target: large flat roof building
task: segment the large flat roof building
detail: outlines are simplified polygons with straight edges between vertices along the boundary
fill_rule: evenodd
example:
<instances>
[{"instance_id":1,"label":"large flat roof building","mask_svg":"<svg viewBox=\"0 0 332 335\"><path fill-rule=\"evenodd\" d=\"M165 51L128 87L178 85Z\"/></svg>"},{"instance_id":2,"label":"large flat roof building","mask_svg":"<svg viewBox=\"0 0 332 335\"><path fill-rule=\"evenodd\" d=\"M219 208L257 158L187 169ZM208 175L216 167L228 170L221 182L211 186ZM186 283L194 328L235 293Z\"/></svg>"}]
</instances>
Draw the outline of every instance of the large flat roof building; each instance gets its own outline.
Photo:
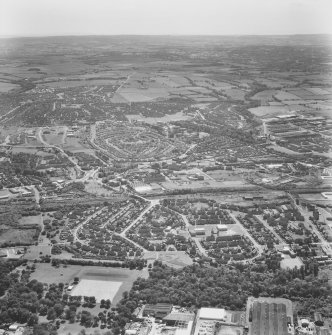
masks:
<instances>
[{"instance_id":1,"label":"large flat roof building","mask_svg":"<svg viewBox=\"0 0 332 335\"><path fill-rule=\"evenodd\" d=\"M292 304L290 300L279 298L257 298L249 297L247 305L247 320L249 328L249 335L288 335L292 334L293 325Z\"/></svg>"},{"instance_id":2,"label":"large flat roof building","mask_svg":"<svg viewBox=\"0 0 332 335\"><path fill-rule=\"evenodd\" d=\"M226 319L226 313L225 309L213 308L201 308L199 311L199 316L198 314L199 319L213 320L220 321L225 321Z\"/></svg>"}]
</instances>

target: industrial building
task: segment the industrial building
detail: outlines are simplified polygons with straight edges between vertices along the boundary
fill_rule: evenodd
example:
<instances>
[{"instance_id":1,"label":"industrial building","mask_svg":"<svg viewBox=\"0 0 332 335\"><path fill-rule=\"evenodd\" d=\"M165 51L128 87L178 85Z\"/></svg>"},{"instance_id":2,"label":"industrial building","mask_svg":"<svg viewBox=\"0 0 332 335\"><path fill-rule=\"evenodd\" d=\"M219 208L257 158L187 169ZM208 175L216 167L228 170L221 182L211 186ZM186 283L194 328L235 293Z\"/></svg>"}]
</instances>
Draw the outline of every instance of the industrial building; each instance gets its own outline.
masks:
<instances>
[{"instance_id":1,"label":"industrial building","mask_svg":"<svg viewBox=\"0 0 332 335\"><path fill-rule=\"evenodd\" d=\"M151 305L149 304L145 306L144 310L143 311L143 315L144 317L148 316L152 316L158 319L161 319L165 317L172 312L172 305L170 304L157 303L159 304Z\"/></svg>"},{"instance_id":2,"label":"industrial building","mask_svg":"<svg viewBox=\"0 0 332 335\"><path fill-rule=\"evenodd\" d=\"M226 321L226 313L225 309L213 308L201 308L198 313L198 318L201 320L214 320L224 322Z\"/></svg>"},{"instance_id":3,"label":"industrial building","mask_svg":"<svg viewBox=\"0 0 332 335\"><path fill-rule=\"evenodd\" d=\"M249 297L247 304L247 326L249 329L249 335L290 335L294 333L292 305L291 300L279 298L257 298Z\"/></svg>"}]
</instances>

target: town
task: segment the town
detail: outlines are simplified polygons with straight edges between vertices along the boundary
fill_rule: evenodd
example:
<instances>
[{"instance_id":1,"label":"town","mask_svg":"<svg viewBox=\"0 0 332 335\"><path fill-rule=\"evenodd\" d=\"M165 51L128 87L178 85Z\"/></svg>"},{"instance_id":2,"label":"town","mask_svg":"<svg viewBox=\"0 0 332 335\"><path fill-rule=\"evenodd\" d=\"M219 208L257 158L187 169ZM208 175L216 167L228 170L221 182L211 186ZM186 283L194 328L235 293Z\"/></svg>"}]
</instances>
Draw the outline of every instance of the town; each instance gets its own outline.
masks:
<instances>
[{"instance_id":1,"label":"town","mask_svg":"<svg viewBox=\"0 0 332 335\"><path fill-rule=\"evenodd\" d=\"M147 36L144 40L134 36L124 37L125 42L114 36L51 37L0 39L0 334L17 335L41 334L210 335L325 335L332 334L332 121L331 47L326 36L294 36L281 39L277 37L197 37L202 44L193 42L192 38Z\"/></svg>"}]
</instances>

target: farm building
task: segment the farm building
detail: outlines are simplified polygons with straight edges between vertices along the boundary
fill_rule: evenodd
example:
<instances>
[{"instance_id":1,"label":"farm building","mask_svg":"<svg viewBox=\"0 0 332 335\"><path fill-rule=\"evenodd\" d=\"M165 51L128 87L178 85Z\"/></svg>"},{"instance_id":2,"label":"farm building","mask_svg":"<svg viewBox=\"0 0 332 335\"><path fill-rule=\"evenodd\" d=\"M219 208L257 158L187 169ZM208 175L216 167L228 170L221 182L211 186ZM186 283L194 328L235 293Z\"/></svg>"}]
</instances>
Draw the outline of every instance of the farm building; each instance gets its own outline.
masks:
<instances>
[{"instance_id":1,"label":"farm building","mask_svg":"<svg viewBox=\"0 0 332 335\"><path fill-rule=\"evenodd\" d=\"M159 303L155 305L149 305L149 304L145 306L143 312L143 316L153 316L156 318L161 319L165 317L172 312L172 306L171 304L167 304Z\"/></svg>"}]
</instances>

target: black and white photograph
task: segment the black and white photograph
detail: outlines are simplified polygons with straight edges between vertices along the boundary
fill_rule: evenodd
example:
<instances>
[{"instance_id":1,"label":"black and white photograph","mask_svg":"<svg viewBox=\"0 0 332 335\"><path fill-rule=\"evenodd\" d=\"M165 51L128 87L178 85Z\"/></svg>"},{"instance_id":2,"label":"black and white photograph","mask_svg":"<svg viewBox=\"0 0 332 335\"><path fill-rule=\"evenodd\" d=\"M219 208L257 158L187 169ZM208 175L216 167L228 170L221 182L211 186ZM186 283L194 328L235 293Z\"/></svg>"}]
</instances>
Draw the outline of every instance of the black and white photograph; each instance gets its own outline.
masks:
<instances>
[{"instance_id":1,"label":"black and white photograph","mask_svg":"<svg viewBox=\"0 0 332 335\"><path fill-rule=\"evenodd\" d=\"M0 0L0 335L332 335L332 0Z\"/></svg>"}]
</instances>

